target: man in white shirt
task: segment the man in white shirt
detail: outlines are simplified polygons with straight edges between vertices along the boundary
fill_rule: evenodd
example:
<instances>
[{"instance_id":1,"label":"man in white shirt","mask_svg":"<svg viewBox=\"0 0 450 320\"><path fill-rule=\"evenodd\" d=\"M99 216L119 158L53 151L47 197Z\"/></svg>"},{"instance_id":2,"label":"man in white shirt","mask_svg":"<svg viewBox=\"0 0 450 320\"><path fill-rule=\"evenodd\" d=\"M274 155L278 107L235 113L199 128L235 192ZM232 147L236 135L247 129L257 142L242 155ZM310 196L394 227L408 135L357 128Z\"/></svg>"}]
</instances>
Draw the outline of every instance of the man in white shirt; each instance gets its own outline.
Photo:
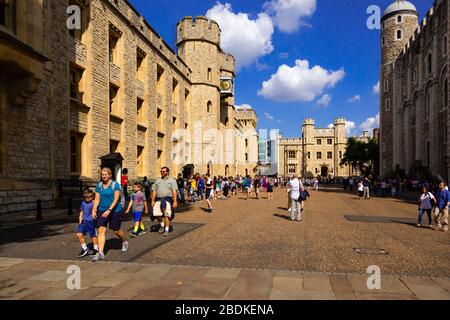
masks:
<instances>
[{"instance_id":1,"label":"man in white shirt","mask_svg":"<svg viewBox=\"0 0 450 320\"><path fill-rule=\"evenodd\" d=\"M291 202L291 219L292 221L296 221L295 212L297 211L298 215L297 219L298 221L302 221L301 213L302 211L302 204L300 200L299 202L300 191L304 191L304 187L300 180L299 180L297 175L295 175L293 180L290 181L288 185L288 192L290 192Z\"/></svg>"}]
</instances>

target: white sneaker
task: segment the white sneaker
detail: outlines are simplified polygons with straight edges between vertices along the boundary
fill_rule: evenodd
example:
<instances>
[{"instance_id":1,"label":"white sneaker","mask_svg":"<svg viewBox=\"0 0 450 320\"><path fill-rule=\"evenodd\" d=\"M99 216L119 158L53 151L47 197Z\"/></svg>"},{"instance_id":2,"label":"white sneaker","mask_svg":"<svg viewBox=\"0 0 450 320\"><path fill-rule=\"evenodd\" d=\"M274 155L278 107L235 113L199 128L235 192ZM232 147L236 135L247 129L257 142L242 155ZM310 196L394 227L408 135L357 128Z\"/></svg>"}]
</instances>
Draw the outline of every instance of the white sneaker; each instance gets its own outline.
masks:
<instances>
[{"instance_id":1,"label":"white sneaker","mask_svg":"<svg viewBox=\"0 0 450 320\"><path fill-rule=\"evenodd\" d=\"M124 241L122 244L122 248L121 250L122 252L126 252L128 251L129 243L128 241Z\"/></svg>"},{"instance_id":2,"label":"white sneaker","mask_svg":"<svg viewBox=\"0 0 450 320\"><path fill-rule=\"evenodd\" d=\"M288 211L291 212L293 210L290 208L288 208Z\"/></svg>"},{"instance_id":3,"label":"white sneaker","mask_svg":"<svg viewBox=\"0 0 450 320\"><path fill-rule=\"evenodd\" d=\"M92 261L93 262L97 262L104 259L105 257L103 253L99 252L92 258L91 262Z\"/></svg>"}]
</instances>

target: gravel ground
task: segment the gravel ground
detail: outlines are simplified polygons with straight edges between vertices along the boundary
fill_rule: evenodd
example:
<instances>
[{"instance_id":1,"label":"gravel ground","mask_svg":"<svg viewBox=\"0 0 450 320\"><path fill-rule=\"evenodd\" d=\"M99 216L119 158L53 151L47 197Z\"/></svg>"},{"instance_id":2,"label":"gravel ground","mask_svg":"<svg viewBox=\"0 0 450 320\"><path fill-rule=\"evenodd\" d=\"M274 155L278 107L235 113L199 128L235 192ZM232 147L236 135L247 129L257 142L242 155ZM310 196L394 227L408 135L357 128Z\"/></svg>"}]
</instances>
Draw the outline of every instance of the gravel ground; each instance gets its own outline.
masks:
<instances>
[{"instance_id":1,"label":"gravel ground","mask_svg":"<svg viewBox=\"0 0 450 320\"><path fill-rule=\"evenodd\" d=\"M263 199L257 200L230 199L214 201L214 213L210 215L204 212L205 202L198 203L190 210L177 216L176 222L200 223L204 226L161 246L140 258L137 262L170 264L267 269L330 272L365 273L368 266L375 265L380 266L383 274L395 274L437 276L450 276L450 234L414 226L417 216L417 206L394 199L382 199L360 200L354 195L342 192L336 189L329 189L311 193L312 197L307 202L303 222L290 222L287 218L289 213L286 209L286 190L275 190L274 201L266 200L263 193ZM385 217L388 223L351 222L346 219L345 215L376 217ZM353 248L382 249L387 251L388 255L357 254ZM397 217L403 219L389 222L386 217Z\"/></svg>"}]
</instances>

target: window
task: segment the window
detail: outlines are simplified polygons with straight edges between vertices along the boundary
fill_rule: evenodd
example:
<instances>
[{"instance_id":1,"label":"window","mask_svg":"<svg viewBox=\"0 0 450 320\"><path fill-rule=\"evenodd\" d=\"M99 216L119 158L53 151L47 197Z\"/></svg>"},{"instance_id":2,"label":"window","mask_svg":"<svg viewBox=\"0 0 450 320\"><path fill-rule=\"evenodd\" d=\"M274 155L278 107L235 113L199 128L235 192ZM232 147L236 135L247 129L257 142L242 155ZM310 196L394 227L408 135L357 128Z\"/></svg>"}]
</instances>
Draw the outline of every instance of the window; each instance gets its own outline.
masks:
<instances>
[{"instance_id":1,"label":"window","mask_svg":"<svg viewBox=\"0 0 450 320\"><path fill-rule=\"evenodd\" d=\"M449 102L449 91L448 84L448 80L447 78L444 82L443 95L443 106L446 110L448 108Z\"/></svg>"},{"instance_id":2,"label":"window","mask_svg":"<svg viewBox=\"0 0 450 320\"><path fill-rule=\"evenodd\" d=\"M289 159L295 159L296 157L296 152L294 151L289 151L288 154Z\"/></svg>"},{"instance_id":3,"label":"window","mask_svg":"<svg viewBox=\"0 0 450 320\"><path fill-rule=\"evenodd\" d=\"M83 70L73 67L71 67L69 77L71 78L69 79L70 85L70 97L75 100L82 101L82 97L83 95L80 89L80 84L83 72Z\"/></svg>"},{"instance_id":4,"label":"window","mask_svg":"<svg viewBox=\"0 0 450 320\"><path fill-rule=\"evenodd\" d=\"M211 81L212 79L212 70L213 69L209 68L207 70L207 77L208 81Z\"/></svg>"},{"instance_id":5,"label":"window","mask_svg":"<svg viewBox=\"0 0 450 320\"><path fill-rule=\"evenodd\" d=\"M13 32L15 32L15 1L13 0L0 0L0 25L9 29Z\"/></svg>"},{"instance_id":6,"label":"window","mask_svg":"<svg viewBox=\"0 0 450 320\"><path fill-rule=\"evenodd\" d=\"M288 173L291 174L295 174L296 172L296 165L294 164L292 164L288 166Z\"/></svg>"},{"instance_id":7,"label":"window","mask_svg":"<svg viewBox=\"0 0 450 320\"><path fill-rule=\"evenodd\" d=\"M385 111L389 112L391 109L390 104L390 100L388 99L386 99L385 104Z\"/></svg>"},{"instance_id":8,"label":"window","mask_svg":"<svg viewBox=\"0 0 450 320\"><path fill-rule=\"evenodd\" d=\"M118 88L110 84L110 107L109 109L110 113L117 114L118 114Z\"/></svg>"},{"instance_id":9,"label":"window","mask_svg":"<svg viewBox=\"0 0 450 320\"><path fill-rule=\"evenodd\" d=\"M444 56L447 55L448 47L448 40L447 36L444 36L443 45L443 54Z\"/></svg>"},{"instance_id":10,"label":"window","mask_svg":"<svg viewBox=\"0 0 450 320\"><path fill-rule=\"evenodd\" d=\"M164 68L163 68L159 65L157 65L157 92L160 94L164 96Z\"/></svg>"},{"instance_id":11,"label":"window","mask_svg":"<svg viewBox=\"0 0 450 320\"><path fill-rule=\"evenodd\" d=\"M178 87L179 81L174 78L172 82L172 101L173 103L178 105L179 101L179 92Z\"/></svg>"},{"instance_id":12,"label":"window","mask_svg":"<svg viewBox=\"0 0 450 320\"><path fill-rule=\"evenodd\" d=\"M397 18L397 22L400 23L402 22L402 17L400 14Z\"/></svg>"},{"instance_id":13,"label":"window","mask_svg":"<svg viewBox=\"0 0 450 320\"><path fill-rule=\"evenodd\" d=\"M144 176L144 147L140 146L137 146L137 167L137 175L140 177Z\"/></svg>"},{"instance_id":14,"label":"window","mask_svg":"<svg viewBox=\"0 0 450 320\"><path fill-rule=\"evenodd\" d=\"M384 37L382 37L382 45L385 46L386 44L386 38Z\"/></svg>"},{"instance_id":15,"label":"window","mask_svg":"<svg viewBox=\"0 0 450 320\"><path fill-rule=\"evenodd\" d=\"M307 158L310 159L311 159L311 152L308 152L307 154Z\"/></svg>"},{"instance_id":16,"label":"window","mask_svg":"<svg viewBox=\"0 0 450 320\"><path fill-rule=\"evenodd\" d=\"M119 37L117 31L113 30L113 27L110 28L109 41L109 61L114 64L118 64L118 45Z\"/></svg>"},{"instance_id":17,"label":"window","mask_svg":"<svg viewBox=\"0 0 450 320\"><path fill-rule=\"evenodd\" d=\"M145 77L145 71L144 64L146 55L144 51L142 49L138 48L137 47L136 62L136 78L141 81L144 81Z\"/></svg>"},{"instance_id":18,"label":"window","mask_svg":"<svg viewBox=\"0 0 450 320\"><path fill-rule=\"evenodd\" d=\"M212 102L210 101L208 101L207 106L207 112L209 115L212 111Z\"/></svg>"},{"instance_id":19,"label":"window","mask_svg":"<svg viewBox=\"0 0 450 320\"><path fill-rule=\"evenodd\" d=\"M318 174L319 172L318 168L315 168L315 173Z\"/></svg>"},{"instance_id":20,"label":"window","mask_svg":"<svg viewBox=\"0 0 450 320\"><path fill-rule=\"evenodd\" d=\"M396 35L396 39L398 40L402 39L402 31L401 30L397 30Z\"/></svg>"},{"instance_id":21,"label":"window","mask_svg":"<svg viewBox=\"0 0 450 320\"><path fill-rule=\"evenodd\" d=\"M428 92L426 102L426 119L428 119L430 115L431 105L431 92Z\"/></svg>"},{"instance_id":22,"label":"window","mask_svg":"<svg viewBox=\"0 0 450 320\"><path fill-rule=\"evenodd\" d=\"M84 34L87 28L87 16L86 11L87 11L83 4L79 1L75 0L70 0L69 2L69 6L74 6L72 5L78 6L79 9L80 7L80 12L81 14L80 19L81 25L79 29L69 29L69 34L74 38L82 42Z\"/></svg>"},{"instance_id":23,"label":"window","mask_svg":"<svg viewBox=\"0 0 450 320\"><path fill-rule=\"evenodd\" d=\"M317 158L318 160L322 159L322 152L317 152Z\"/></svg>"},{"instance_id":24,"label":"window","mask_svg":"<svg viewBox=\"0 0 450 320\"><path fill-rule=\"evenodd\" d=\"M245 161L248 161L248 153L246 153L245 156Z\"/></svg>"},{"instance_id":25,"label":"window","mask_svg":"<svg viewBox=\"0 0 450 320\"><path fill-rule=\"evenodd\" d=\"M389 91L389 84L388 80L385 80L384 83L384 91L385 93Z\"/></svg>"},{"instance_id":26,"label":"window","mask_svg":"<svg viewBox=\"0 0 450 320\"><path fill-rule=\"evenodd\" d=\"M245 147L248 147L248 139L245 139Z\"/></svg>"},{"instance_id":27,"label":"window","mask_svg":"<svg viewBox=\"0 0 450 320\"><path fill-rule=\"evenodd\" d=\"M317 145L322 145L322 140L321 139L317 139Z\"/></svg>"},{"instance_id":28,"label":"window","mask_svg":"<svg viewBox=\"0 0 450 320\"><path fill-rule=\"evenodd\" d=\"M339 158L342 159L343 155L342 156L342 151L339 151Z\"/></svg>"},{"instance_id":29,"label":"window","mask_svg":"<svg viewBox=\"0 0 450 320\"><path fill-rule=\"evenodd\" d=\"M327 139L327 143L328 145L332 145L333 143L333 139Z\"/></svg>"},{"instance_id":30,"label":"window","mask_svg":"<svg viewBox=\"0 0 450 320\"><path fill-rule=\"evenodd\" d=\"M427 71L430 76L432 73L432 55L430 52L427 57Z\"/></svg>"},{"instance_id":31,"label":"window","mask_svg":"<svg viewBox=\"0 0 450 320\"><path fill-rule=\"evenodd\" d=\"M327 159L333 159L332 152L327 152Z\"/></svg>"},{"instance_id":32,"label":"window","mask_svg":"<svg viewBox=\"0 0 450 320\"><path fill-rule=\"evenodd\" d=\"M71 149L70 158L70 163L71 173L74 174L81 174L81 148L83 137L82 135L73 134L71 135L70 146L70 151Z\"/></svg>"},{"instance_id":33,"label":"window","mask_svg":"<svg viewBox=\"0 0 450 320\"><path fill-rule=\"evenodd\" d=\"M143 108L144 100L137 98L137 122L140 123L144 122L144 110Z\"/></svg>"}]
</instances>

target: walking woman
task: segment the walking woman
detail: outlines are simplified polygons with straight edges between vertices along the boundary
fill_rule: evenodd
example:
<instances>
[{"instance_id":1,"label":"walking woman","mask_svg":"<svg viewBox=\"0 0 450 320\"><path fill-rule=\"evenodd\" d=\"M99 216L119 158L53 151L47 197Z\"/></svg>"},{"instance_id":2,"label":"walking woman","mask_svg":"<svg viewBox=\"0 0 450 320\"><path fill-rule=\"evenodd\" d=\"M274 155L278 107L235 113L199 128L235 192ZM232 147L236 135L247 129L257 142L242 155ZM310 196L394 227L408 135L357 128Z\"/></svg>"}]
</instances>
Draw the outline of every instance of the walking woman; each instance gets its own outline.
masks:
<instances>
[{"instance_id":1,"label":"walking woman","mask_svg":"<svg viewBox=\"0 0 450 320\"><path fill-rule=\"evenodd\" d=\"M268 198L266 199L270 200L273 200L273 196L274 180L272 178L269 178L268 182L267 180L267 190Z\"/></svg>"},{"instance_id":2,"label":"walking woman","mask_svg":"<svg viewBox=\"0 0 450 320\"><path fill-rule=\"evenodd\" d=\"M435 207L436 201L436 200L432 193L428 191L427 187L423 186L421 189L421 195L419 201L419 214L417 227L421 227L422 223L422 220L424 212L426 212L428 217L429 227L430 228L432 227L431 212L434 205Z\"/></svg>"},{"instance_id":3,"label":"walking woman","mask_svg":"<svg viewBox=\"0 0 450 320\"><path fill-rule=\"evenodd\" d=\"M109 227L122 242L122 252L128 251L128 240L127 242L125 232L121 228L121 216L123 210L121 200L121 188L119 183L112 180L112 171L108 168L103 168L101 172L101 182L96 187L95 201L92 214L94 219L97 219L98 237L99 252L92 258L93 263L104 259L104 253L106 228Z\"/></svg>"}]
</instances>

